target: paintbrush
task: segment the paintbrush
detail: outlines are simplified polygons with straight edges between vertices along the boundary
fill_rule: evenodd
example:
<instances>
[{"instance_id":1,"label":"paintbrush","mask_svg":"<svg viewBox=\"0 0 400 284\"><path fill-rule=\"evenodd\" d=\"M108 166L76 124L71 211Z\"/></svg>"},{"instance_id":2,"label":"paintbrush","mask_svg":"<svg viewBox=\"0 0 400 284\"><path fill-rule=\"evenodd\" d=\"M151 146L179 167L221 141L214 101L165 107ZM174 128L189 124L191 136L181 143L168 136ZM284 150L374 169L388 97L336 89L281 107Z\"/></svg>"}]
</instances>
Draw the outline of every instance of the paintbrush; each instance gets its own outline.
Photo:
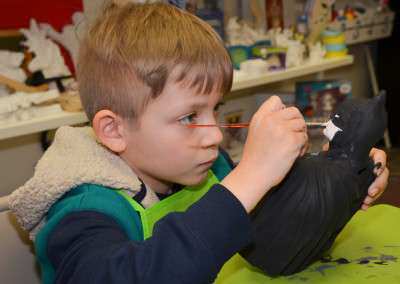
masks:
<instances>
[{"instance_id":1,"label":"paintbrush","mask_svg":"<svg viewBox=\"0 0 400 284\"><path fill-rule=\"evenodd\" d=\"M229 128L245 128L249 127L250 124L248 123L224 123L222 124L188 124L187 126L191 128L204 127L210 127ZM323 128L326 127L326 122L306 122L307 127L311 127L316 128L314 127L319 127Z\"/></svg>"}]
</instances>

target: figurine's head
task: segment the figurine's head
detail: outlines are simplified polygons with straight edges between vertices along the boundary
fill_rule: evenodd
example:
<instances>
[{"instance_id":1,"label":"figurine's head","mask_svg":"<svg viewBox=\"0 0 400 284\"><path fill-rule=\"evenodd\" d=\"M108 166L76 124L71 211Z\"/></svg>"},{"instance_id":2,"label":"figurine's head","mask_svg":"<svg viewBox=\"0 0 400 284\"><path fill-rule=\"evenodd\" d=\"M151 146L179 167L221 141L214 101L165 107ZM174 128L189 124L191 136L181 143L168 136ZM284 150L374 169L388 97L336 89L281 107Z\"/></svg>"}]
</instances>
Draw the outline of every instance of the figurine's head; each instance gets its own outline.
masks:
<instances>
[{"instance_id":1,"label":"figurine's head","mask_svg":"<svg viewBox=\"0 0 400 284\"><path fill-rule=\"evenodd\" d=\"M385 94L366 100L349 99L343 102L332 115L330 121L328 122L324 131L325 136L330 140L330 148L335 149L341 149L346 153L355 158L360 158L358 155L369 151L383 136L387 121L387 117L385 107Z\"/></svg>"}]
</instances>

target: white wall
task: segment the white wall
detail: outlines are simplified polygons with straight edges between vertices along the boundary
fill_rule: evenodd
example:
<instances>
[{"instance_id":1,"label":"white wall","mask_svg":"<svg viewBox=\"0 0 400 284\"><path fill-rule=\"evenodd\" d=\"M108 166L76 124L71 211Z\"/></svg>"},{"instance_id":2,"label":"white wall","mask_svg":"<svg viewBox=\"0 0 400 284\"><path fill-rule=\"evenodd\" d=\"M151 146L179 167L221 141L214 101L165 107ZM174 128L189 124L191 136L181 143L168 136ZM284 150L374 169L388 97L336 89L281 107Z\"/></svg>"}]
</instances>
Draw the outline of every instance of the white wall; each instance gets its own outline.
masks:
<instances>
[{"instance_id":1,"label":"white wall","mask_svg":"<svg viewBox=\"0 0 400 284\"><path fill-rule=\"evenodd\" d=\"M21 186L33 173L34 167L38 160L42 154L39 137L39 134L24 136L0 141L0 196L4 195L9 193L19 186Z\"/></svg>"}]
</instances>

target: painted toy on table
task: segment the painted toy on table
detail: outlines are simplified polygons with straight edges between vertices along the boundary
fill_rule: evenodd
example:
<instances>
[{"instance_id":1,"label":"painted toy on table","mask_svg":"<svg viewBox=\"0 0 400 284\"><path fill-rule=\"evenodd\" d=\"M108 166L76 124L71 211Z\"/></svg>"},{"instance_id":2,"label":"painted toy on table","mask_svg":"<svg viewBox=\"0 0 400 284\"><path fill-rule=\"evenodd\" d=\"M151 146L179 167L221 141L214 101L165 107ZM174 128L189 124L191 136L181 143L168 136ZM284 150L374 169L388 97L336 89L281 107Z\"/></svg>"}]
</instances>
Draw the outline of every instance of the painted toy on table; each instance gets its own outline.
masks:
<instances>
[{"instance_id":1,"label":"painted toy on table","mask_svg":"<svg viewBox=\"0 0 400 284\"><path fill-rule=\"evenodd\" d=\"M374 169L381 165L374 165L369 156L370 150L383 136L387 121L385 107L385 96L381 95L372 99L361 101L354 99L349 99L342 103L326 125L324 133L330 141L329 151L316 154L309 154L297 160L289 173L282 183L271 191L252 213L251 217L254 234L253 243L241 252L242 256L253 265L261 269L270 276L288 275L301 271L313 262L321 258L324 253L331 247L336 237L351 218L361 207L362 202L367 194L369 186L375 178Z\"/></svg>"}]
</instances>

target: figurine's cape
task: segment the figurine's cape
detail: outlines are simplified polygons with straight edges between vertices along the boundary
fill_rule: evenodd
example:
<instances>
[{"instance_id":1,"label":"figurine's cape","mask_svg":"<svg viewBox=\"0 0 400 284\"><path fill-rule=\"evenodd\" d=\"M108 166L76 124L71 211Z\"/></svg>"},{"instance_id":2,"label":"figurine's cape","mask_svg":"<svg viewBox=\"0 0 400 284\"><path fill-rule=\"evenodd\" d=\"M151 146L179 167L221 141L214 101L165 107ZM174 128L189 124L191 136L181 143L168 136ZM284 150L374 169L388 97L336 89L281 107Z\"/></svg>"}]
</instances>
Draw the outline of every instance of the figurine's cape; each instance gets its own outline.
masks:
<instances>
[{"instance_id":1,"label":"figurine's cape","mask_svg":"<svg viewBox=\"0 0 400 284\"><path fill-rule=\"evenodd\" d=\"M351 172L351 165L347 159L331 159L324 152L317 156L309 155L297 160L289 174L281 184L272 190L252 213L252 224L254 232L254 243L243 251L242 255L252 264L262 269L270 275L287 275L300 271L317 259L331 246L336 236L348 221L351 216L360 208L360 204L366 195L368 184L373 181L374 177L371 164L360 176Z\"/></svg>"}]
</instances>

